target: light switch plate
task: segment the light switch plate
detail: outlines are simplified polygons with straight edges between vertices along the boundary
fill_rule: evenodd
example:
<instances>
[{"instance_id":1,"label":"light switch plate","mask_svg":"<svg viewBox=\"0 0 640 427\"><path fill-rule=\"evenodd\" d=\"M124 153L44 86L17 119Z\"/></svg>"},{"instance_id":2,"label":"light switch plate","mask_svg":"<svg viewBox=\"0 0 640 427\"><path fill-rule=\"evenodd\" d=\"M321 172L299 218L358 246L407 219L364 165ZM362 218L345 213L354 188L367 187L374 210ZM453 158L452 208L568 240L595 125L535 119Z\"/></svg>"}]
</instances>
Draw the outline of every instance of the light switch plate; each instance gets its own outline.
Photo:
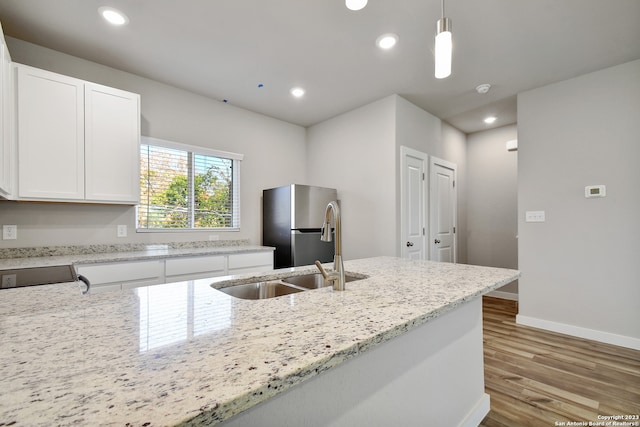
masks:
<instances>
[{"instance_id":1,"label":"light switch plate","mask_svg":"<svg viewBox=\"0 0 640 427\"><path fill-rule=\"evenodd\" d=\"M525 214L525 221L528 222L545 222L545 211L526 211Z\"/></svg>"},{"instance_id":2,"label":"light switch plate","mask_svg":"<svg viewBox=\"0 0 640 427\"><path fill-rule=\"evenodd\" d=\"M17 225L3 225L3 240L13 240L17 239Z\"/></svg>"}]
</instances>

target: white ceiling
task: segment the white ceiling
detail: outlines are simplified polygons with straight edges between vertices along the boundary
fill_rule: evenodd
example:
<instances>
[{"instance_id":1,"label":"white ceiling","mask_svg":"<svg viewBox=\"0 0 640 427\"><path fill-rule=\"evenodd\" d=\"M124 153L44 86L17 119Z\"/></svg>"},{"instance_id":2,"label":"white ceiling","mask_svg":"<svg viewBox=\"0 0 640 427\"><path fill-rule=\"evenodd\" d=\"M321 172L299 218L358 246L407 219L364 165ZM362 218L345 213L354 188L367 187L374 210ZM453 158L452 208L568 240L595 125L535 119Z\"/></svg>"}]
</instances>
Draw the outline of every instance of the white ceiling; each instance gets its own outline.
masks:
<instances>
[{"instance_id":1,"label":"white ceiling","mask_svg":"<svg viewBox=\"0 0 640 427\"><path fill-rule=\"evenodd\" d=\"M499 117L492 128L516 122L516 93L640 58L640 0L446 0L446 14L453 22L454 53L452 77L442 80L434 79L433 48L436 22L441 12L441 0L370 0L366 8L357 12L348 10L340 0L0 0L0 20L7 35L182 88L299 125L308 126L394 93L398 94L467 133L489 128L480 119L491 112ZM107 25L97 13L98 6L112 6L127 13L130 25L118 28ZM391 51L380 51L375 45L376 37L389 31L399 35L399 44ZM288 90L294 86L303 86L308 93L301 99L293 99ZM493 85L489 94L480 95L473 89L482 82Z\"/></svg>"}]
</instances>

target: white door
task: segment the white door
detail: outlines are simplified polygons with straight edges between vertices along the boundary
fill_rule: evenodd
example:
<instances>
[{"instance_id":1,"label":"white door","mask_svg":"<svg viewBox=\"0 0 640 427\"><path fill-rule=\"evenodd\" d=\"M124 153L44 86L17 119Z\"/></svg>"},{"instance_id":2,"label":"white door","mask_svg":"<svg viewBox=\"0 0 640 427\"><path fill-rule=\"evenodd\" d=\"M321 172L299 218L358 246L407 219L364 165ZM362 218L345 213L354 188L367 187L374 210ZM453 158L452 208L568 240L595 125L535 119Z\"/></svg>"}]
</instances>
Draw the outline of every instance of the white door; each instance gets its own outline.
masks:
<instances>
[{"instance_id":1,"label":"white door","mask_svg":"<svg viewBox=\"0 0 640 427\"><path fill-rule=\"evenodd\" d=\"M430 164L430 181L431 185L430 192L430 259L434 261L451 262L456 263L456 238L455 233L457 220L456 216L457 194L455 185L456 165L446 161L432 157Z\"/></svg>"},{"instance_id":2,"label":"white door","mask_svg":"<svg viewBox=\"0 0 640 427\"><path fill-rule=\"evenodd\" d=\"M403 258L414 259L427 259L426 235L426 171L428 155L412 149L402 146L401 151L401 239L400 253Z\"/></svg>"}]
</instances>

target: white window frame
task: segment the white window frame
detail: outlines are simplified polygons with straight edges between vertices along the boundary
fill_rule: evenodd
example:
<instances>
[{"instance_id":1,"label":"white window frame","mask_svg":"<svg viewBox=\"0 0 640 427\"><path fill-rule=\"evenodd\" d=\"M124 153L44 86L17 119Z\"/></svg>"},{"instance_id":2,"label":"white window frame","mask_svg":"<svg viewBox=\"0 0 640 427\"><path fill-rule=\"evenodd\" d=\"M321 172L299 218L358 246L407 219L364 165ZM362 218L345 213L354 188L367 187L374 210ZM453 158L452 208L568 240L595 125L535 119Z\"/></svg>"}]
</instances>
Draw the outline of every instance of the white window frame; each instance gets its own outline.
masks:
<instances>
[{"instance_id":1,"label":"white window frame","mask_svg":"<svg viewBox=\"0 0 640 427\"><path fill-rule=\"evenodd\" d=\"M242 154L213 149L204 147L185 144L142 135L140 141L140 145L151 145L193 153L201 155L211 156L233 160L232 177L232 191L234 195L233 205L237 211L234 215L234 227L202 228L140 228L138 222L139 217L138 212L139 206L136 206L136 231L144 233L168 233L183 232L240 231L241 206L240 183L240 168L244 155ZM193 189L190 184L190 197L193 198ZM189 177L189 182L193 182L193 177ZM193 211L189 215L194 216ZM190 173L193 174L193 169Z\"/></svg>"}]
</instances>

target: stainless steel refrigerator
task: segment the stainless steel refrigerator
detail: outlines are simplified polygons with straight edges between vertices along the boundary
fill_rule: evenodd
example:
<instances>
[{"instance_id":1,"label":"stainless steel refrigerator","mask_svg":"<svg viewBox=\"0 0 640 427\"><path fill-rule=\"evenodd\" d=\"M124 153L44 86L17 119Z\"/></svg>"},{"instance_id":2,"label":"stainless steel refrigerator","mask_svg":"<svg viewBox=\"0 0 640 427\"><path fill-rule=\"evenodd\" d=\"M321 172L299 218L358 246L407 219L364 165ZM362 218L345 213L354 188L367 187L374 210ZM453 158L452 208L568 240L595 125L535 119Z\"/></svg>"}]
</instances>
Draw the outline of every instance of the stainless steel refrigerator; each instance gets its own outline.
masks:
<instances>
[{"instance_id":1,"label":"stainless steel refrigerator","mask_svg":"<svg viewBox=\"0 0 640 427\"><path fill-rule=\"evenodd\" d=\"M263 190L263 245L275 247L274 257L274 268L281 268L314 264L315 259L324 262L333 262L334 250L334 242L322 242L320 239L326 205L333 200L337 200L337 190L328 188L294 184L281 187Z\"/></svg>"}]
</instances>

